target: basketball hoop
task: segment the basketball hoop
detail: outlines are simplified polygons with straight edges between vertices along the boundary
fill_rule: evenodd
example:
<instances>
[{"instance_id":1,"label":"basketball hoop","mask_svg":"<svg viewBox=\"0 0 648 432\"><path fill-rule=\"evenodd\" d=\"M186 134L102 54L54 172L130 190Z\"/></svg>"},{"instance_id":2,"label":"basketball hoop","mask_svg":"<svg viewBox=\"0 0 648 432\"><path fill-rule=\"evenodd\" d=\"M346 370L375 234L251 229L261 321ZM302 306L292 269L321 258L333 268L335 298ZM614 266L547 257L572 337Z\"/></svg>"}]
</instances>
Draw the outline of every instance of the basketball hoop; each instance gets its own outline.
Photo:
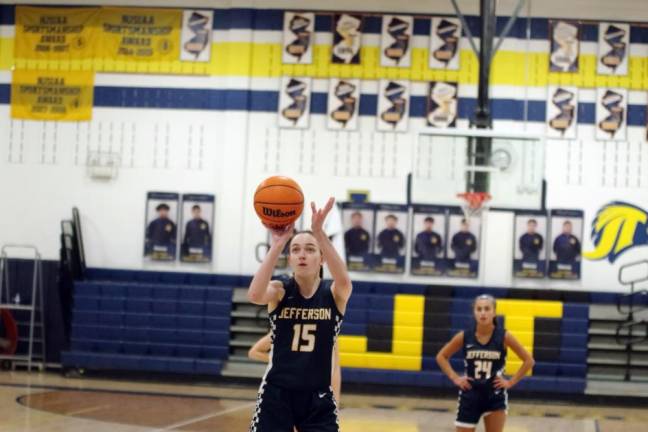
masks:
<instances>
[{"instance_id":1,"label":"basketball hoop","mask_svg":"<svg viewBox=\"0 0 648 432\"><path fill-rule=\"evenodd\" d=\"M486 192L465 192L457 194L457 197L462 199L466 202L461 205L463 211L466 218L469 218L475 216L480 216L485 207L485 203L491 200L491 195Z\"/></svg>"}]
</instances>

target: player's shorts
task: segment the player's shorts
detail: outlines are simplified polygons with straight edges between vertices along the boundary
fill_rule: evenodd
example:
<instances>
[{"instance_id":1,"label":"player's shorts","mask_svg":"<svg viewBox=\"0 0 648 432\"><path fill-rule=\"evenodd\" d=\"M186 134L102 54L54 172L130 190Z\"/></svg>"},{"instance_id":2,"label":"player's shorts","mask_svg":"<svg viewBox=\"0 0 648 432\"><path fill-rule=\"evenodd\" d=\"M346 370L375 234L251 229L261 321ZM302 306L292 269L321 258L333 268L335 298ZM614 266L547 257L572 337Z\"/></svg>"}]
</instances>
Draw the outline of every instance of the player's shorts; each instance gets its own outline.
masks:
<instances>
[{"instance_id":1,"label":"player's shorts","mask_svg":"<svg viewBox=\"0 0 648 432\"><path fill-rule=\"evenodd\" d=\"M492 381L487 384L480 386L481 385L474 386L471 390L459 392L459 397L457 415L454 426L468 428L475 428L482 416L486 416L494 412L508 409L508 397L505 389L496 389L492 387Z\"/></svg>"},{"instance_id":2,"label":"player's shorts","mask_svg":"<svg viewBox=\"0 0 648 432\"><path fill-rule=\"evenodd\" d=\"M331 387L320 391L302 390L291 390L278 387L264 382L260 389L254 414L249 431L254 432L294 432L295 428L299 432L339 432L338 413L337 406Z\"/></svg>"}]
</instances>

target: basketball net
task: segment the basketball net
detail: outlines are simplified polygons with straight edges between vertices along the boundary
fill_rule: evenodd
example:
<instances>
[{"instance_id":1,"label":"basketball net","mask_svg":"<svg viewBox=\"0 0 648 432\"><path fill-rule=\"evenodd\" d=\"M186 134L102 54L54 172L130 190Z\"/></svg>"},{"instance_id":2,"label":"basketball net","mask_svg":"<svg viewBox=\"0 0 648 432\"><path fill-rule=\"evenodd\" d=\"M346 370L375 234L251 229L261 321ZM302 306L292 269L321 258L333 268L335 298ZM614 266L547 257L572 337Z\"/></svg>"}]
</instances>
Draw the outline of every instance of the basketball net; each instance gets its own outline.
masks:
<instances>
[{"instance_id":1,"label":"basketball net","mask_svg":"<svg viewBox=\"0 0 648 432\"><path fill-rule=\"evenodd\" d=\"M486 207L486 203L492 199L491 194L484 192L466 192L457 194L457 197L465 201L461 206L465 216L467 219L474 216L479 217L483 211Z\"/></svg>"}]
</instances>

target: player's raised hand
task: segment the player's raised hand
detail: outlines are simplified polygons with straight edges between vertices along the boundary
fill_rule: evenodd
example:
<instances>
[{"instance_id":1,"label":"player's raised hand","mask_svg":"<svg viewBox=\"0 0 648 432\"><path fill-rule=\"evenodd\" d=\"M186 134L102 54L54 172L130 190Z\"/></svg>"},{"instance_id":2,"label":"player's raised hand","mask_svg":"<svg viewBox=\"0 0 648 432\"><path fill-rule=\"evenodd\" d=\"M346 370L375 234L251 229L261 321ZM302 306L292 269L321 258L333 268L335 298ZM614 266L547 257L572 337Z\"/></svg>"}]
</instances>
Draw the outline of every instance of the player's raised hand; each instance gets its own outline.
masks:
<instances>
[{"instance_id":1,"label":"player's raised hand","mask_svg":"<svg viewBox=\"0 0 648 432\"><path fill-rule=\"evenodd\" d=\"M281 229L270 229L271 234L272 238L272 244L278 244L285 245L289 240L292 236L294 232L294 223L288 225Z\"/></svg>"},{"instance_id":2,"label":"player's raised hand","mask_svg":"<svg viewBox=\"0 0 648 432\"><path fill-rule=\"evenodd\" d=\"M318 210L314 202L311 202L312 216L311 225L311 229L314 234L323 233L323 225L326 218L335 203L335 199L332 197L330 197L324 207Z\"/></svg>"}]
</instances>

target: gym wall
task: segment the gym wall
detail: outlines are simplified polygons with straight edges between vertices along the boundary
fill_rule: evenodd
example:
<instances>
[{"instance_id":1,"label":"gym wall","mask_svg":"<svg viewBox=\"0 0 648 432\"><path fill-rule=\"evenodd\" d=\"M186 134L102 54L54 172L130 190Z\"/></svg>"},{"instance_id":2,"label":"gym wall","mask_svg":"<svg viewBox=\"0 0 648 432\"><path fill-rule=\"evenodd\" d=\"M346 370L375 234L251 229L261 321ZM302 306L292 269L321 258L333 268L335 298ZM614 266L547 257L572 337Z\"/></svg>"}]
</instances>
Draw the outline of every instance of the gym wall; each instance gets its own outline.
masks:
<instances>
[{"instance_id":1,"label":"gym wall","mask_svg":"<svg viewBox=\"0 0 648 432\"><path fill-rule=\"evenodd\" d=\"M358 133L337 133L327 130L322 110L312 111L309 128L299 131L278 128L276 107L282 75L313 77L313 104L325 100L329 77L344 76L362 78L361 95L376 98L379 78L402 78L412 80L412 96L423 98L428 80L455 80L459 82L459 128L467 127L476 98L477 63L465 36L460 43L462 66L459 72L435 71L425 67L395 72L366 64L354 69L335 67L324 57L311 67L281 65L282 11L305 7L320 11L321 16L349 9L345 2L233 2L96 2L101 5L129 5L141 7L199 7L215 9L212 57L206 76L106 73L95 74L93 121L73 123L12 120L10 116L10 90L14 37L14 6L9 4L0 5L0 181L7 210L0 213L0 237L3 243L35 243L46 258L57 259L59 220L69 217L73 205L79 208L82 215L88 265L94 267L251 274L257 267L253 248L267 238L252 209L252 194L258 181L276 172L294 177L307 193L306 199L321 202L330 194L344 201L349 189L368 189L374 202L404 203L406 178L419 151L417 136L423 128L423 114L412 112L407 133L376 133L374 107L361 116ZM599 208L612 201L624 201L648 211L648 147L645 127L648 80L648 28L640 27L638 21L648 21L648 12L641 2L625 0L612 5L602 1L571 2L567 8L559 1L531 2L530 20L521 17L495 58L491 82L495 131L544 134L548 84L579 86L578 139L546 141L547 208L584 209L583 251L593 250L589 228ZM150 190L216 194L214 262L211 266L145 264L142 259L145 195ZM425 279L406 276L381 276L380 280L597 291L621 290L616 281L619 265L646 257L646 247L636 246L612 262L583 260L582 281L567 282L521 282L512 279L513 212L492 211L484 225L480 279L474 280ZM625 20L633 23L628 77L597 77L594 67L598 26L585 22L580 45L581 72L573 74L548 73L547 18L560 16L591 20ZM627 87L629 98L627 141L598 141L594 139L594 107L597 87ZM122 159L117 179L106 182L94 181L87 176L86 158L89 151L117 152ZM454 14L449 1L410 2L397 13L417 13L421 22L436 14ZM332 43L330 31L315 29L316 56ZM365 13L396 11L393 3L383 1L357 7ZM380 33L367 32L362 39L367 52L378 51ZM427 36L414 34L414 47L419 55L427 56ZM466 14L478 13L471 1L459 2ZM501 3L500 10L510 13L515 2ZM377 276L357 275L357 279L373 280Z\"/></svg>"}]
</instances>

